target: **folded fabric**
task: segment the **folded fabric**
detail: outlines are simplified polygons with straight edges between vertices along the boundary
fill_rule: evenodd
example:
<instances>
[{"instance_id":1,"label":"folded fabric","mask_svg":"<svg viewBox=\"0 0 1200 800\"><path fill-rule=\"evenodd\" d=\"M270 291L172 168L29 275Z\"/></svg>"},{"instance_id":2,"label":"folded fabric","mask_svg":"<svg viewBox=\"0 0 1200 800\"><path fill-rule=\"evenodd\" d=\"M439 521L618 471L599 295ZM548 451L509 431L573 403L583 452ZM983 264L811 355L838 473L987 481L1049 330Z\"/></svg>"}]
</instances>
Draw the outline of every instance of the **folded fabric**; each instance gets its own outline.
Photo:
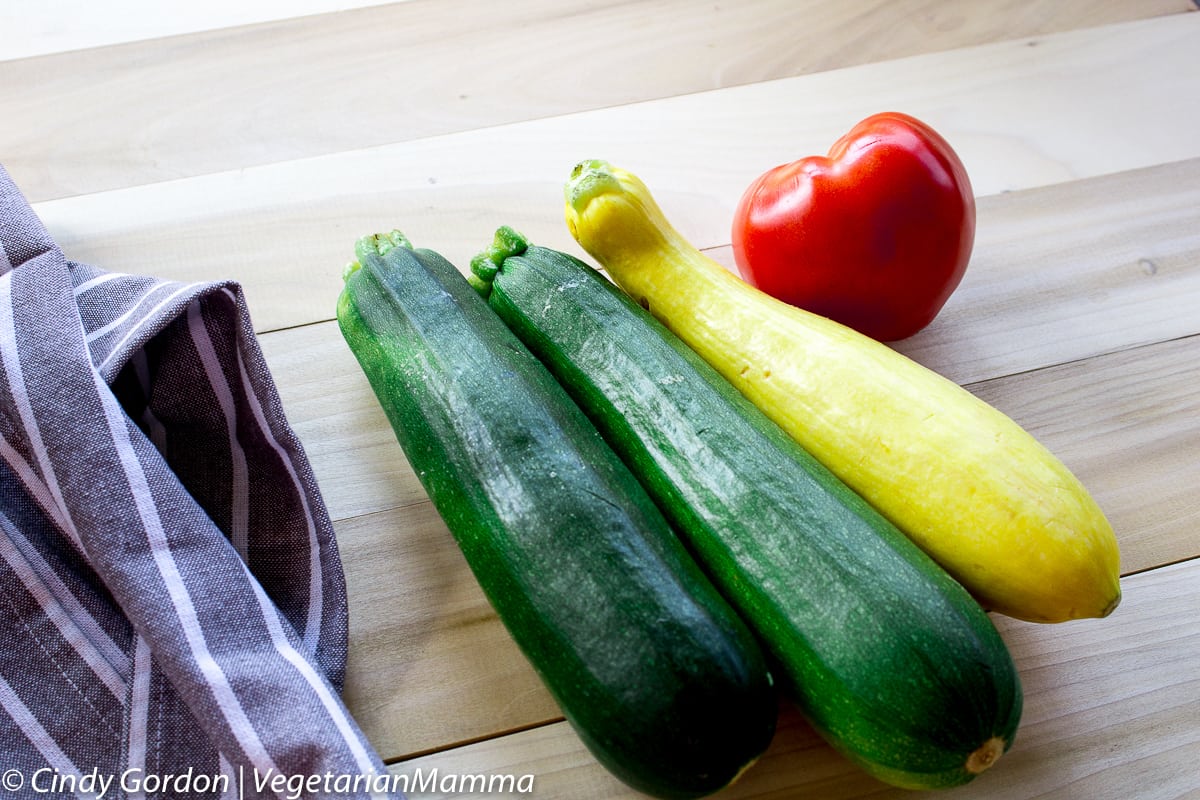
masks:
<instances>
[{"instance_id":1,"label":"folded fabric","mask_svg":"<svg viewBox=\"0 0 1200 800\"><path fill-rule=\"evenodd\" d=\"M347 645L346 586L331 524L304 452L286 420L236 282L181 283L106 271L67 260L0 166L0 637L0 769L8 796L89 797L295 797L304 779L303 796L387 796L384 766L340 700Z\"/></svg>"}]
</instances>

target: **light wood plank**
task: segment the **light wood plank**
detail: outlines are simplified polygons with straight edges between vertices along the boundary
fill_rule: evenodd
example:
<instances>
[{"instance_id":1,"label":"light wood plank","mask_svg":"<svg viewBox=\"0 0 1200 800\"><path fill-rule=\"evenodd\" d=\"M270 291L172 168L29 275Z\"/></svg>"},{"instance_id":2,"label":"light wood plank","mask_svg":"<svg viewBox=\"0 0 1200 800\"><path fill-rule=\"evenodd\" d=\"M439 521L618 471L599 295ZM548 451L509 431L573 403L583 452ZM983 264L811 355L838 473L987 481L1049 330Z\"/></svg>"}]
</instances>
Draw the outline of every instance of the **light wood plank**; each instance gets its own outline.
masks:
<instances>
[{"instance_id":1,"label":"light wood plank","mask_svg":"<svg viewBox=\"0 0 1200 800\"><path fill-rule=\"evenodd\" d=\"M324 14L403 0L207 0L203 3L164 3L157 0L122 0L119 13L114 13L114 5L83 0L7 0L0 8L0 61L108 46L155 38L180 35L310 15Z\"/></svg>"},{"instance_id":2,"label":"light wood plank","mask_svg":"<svg viewBox=\"0 0 1200 800\"><path fill-rule=\"evenodd\" d=\"M928 120L953 142L967 164L977 193L984 195L1200 157L1200 105L1179 103L1193 91L1194 42L1200 33L1200 14L1188 14L1048 36L1032 48L1022 43L1001 43L652 102L415 141L408 143L37 204L36 209L71 257L113 269L187 279L235 277L244 282L257 326L263 331L330 318L341 272L356 235L399 226L421 246L431 246L461 265L489 241L496 226L511 223L542 244L578 251L561 221L561 188L576 159L601 155L642 175L683 233L702 248L728 244L732 209L745 186L763 169L805 153L822 151L853 122L880 108L899 107Z\"/></svg>"},{"instance_id":3,"label":"light wood plank","mask_svg":"<svg viewBox=\"0 0 1200 800\"><path fill-rule=\"evenodd\" d=\"M1017 203L1003 195L980 199L976 252L964 280L933 324L909 340L897 344L897 349L924 363L931 363L957 382L971 382L1200 332L1200 194L1200 159L1022 192Z\"/></svg>"},{"instance_id":4,"label":"light wood plank","mask_svg":"<svg viewBox=\"0 0 1200 800\"><path fill-rule=\"evenodd\" d=\"M347 680L352 709L373 741L390 757L420 751L435 743L475 739L492 731L545 723L552 708L536 701L542 690L535 676L513 665L520 660L463 563L455 558L453 543L427 502L357 518L338 527L347 574L353 578L351 648L355 654ZM1200 431L1200 399L1194 391L1200 354L1200 335L975 385L970 388L1015 418L1065 461L1087 485L1112 521L1121 545L1123 571L1128 574L1200 556L1200 510L1194 502L1195 487L1200 485ZM455 706L429 687L454 687L460 702ZM401 587L424 587L406 591L401 603L392 597ZM420 717L422 726L407 725L409 717Z\"/></svg>"},{"instance_id":5,"label":"light wood plank","mask_svg":"<svg viewBox=\"0 0 1200 800\"><path fill-rule=\"evenodd\" d=\"M340 522L336 527L351 605L351 639L344 700L378 752L392 756L442 748L448 743L468 741L557 718L560 712L487 602L452 537L428 502L398 510Z\"/></svg>"},{"instance_id":6,"label":"light wood plank","mask_svg":"<svg viewBox=\"0 0 1200 800\"><path fill-rule=\"evenodd\" d=\"M1193 610L1200 604L1200 560L1125 578L1126 601L1112 618L1045 627L998 618L997 623L1013 654L1026 692L1025 710L1014 746L991 770L965 787L938 792L912 792L890 788L865 776L829 748L789 709L782 714L780 730L767 755L731 788L715 796L725 800L761 798L987 798L991 800L1024 800L1028 798L1088 798L1094 800L1194 798L1200 788L1194 767L1200 754L1200 727L1195 723L1200 681L1194 666L1200 662L1200 624ZM534 793L521 796L562 800L638 798L597 765L565 722L395 764L391 771L415 778L438 769L440 774L534 775ZM423 800L451 797L437 791L415 795Z\"/></svg>"},{"instance_id":7,"label":"light wood plank","mask_svg":"<svg viewBox=\"0 0 1200 800\"><path fill-rule=\"evenodd\" d=\"M34 200L81 194L683 94L1006 39L1015 39L1189 10L1188 0L1096 1L1076 0L999 0L972 14L960 1L913 0L842 3L759 0L730 4L699 4L681 0L654 0L635 4L584 0L530 0L498 4L482 0L425 0L294 19L0 63L0 107L23 124L0 127L0 145L7 167ZM290 10L259 0L252 3L199 4L189 13L134 8L116 16L97 4L79 3L65 15L58 3L25 10L6 26L0 15L0 59L51 47L73 47L307 14L337 6L328 0L306 0Z\"/></svg>"}]
</instances>

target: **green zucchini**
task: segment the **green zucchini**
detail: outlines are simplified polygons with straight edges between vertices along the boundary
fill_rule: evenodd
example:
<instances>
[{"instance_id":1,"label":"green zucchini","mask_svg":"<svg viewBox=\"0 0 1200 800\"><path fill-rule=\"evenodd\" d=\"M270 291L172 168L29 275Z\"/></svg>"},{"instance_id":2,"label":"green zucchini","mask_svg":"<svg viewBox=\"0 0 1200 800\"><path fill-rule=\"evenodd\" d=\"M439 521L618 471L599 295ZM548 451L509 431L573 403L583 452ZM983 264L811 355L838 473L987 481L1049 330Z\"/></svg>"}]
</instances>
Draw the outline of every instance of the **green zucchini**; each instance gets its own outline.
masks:
<instances>
[{"instance_id":1,"label":"green zucchini","mask_svg":"<svg viewBox=\"0 0 1200 800\"><path fill-rule=\"evenodd\" d=\"M766 659L754 636L698 568L645 491L552 376L491 311L458 270L435 252L413 248L398 234L361 239L336 310L341 330L374 390L405 453L494 608L588 748L612 773L643 793L666 798L700 797L726 786L765 750L774 732L778 707Z\"/></svg>"},{"instance_id":2,"label":"green zucchini","mask_svg":"<svg viewBox=\"0 0 1200 800\"><path fill-rule=\"evenodd\" d=\"M879 779L908 788L938 788L965 783L991 765L1012 744L1023 704L1019 680L1006 645L979 604L913 543L815 460L652 316L588 266L570 255L526 244L511 229L501 229L492 247L473 261L477 285L500 317L550 369L638 476L717 585L764 642L782 688L834 746Z\"/></svg>"}]
</instances>

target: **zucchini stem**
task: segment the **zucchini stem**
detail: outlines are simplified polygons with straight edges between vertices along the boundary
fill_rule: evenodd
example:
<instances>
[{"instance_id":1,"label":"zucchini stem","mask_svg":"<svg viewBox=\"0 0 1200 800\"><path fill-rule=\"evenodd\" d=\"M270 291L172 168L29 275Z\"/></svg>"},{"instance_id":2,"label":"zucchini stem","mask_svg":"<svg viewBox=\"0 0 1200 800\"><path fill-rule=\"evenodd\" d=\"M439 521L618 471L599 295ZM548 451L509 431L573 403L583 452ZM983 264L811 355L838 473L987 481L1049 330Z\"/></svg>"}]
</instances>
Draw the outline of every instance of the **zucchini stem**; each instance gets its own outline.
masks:
<instances>
[{"instance_id":1,"label":"zucchini stem","mask_svg":"<svg viewBox=\"0 0 1200 800\"><path fill-rule=\"evenodd\" d=\"M351 276L361 268L361 262L370 256L380 256L397 247L412 249L412 242L399 230L393 230L386 233L378 233L360 237L355 244L355 250L356 260L352 261L345 266L342 273L343 281L349 280Z\"/></svg>"},{"instance_id":2,"label":"zucchini stem","mask_svg":"<svg viewBox=\"0 0 1200 800\"><path fill-rule=\"evenodd\" d=\"M493 281L507 257L523 255L531 244L525 236L509 226L502 226L496 230L492 244L472 258L470 262L471 273L468 277L468 283L486 299L490 296Z\"/></svg>"}]
</instances>

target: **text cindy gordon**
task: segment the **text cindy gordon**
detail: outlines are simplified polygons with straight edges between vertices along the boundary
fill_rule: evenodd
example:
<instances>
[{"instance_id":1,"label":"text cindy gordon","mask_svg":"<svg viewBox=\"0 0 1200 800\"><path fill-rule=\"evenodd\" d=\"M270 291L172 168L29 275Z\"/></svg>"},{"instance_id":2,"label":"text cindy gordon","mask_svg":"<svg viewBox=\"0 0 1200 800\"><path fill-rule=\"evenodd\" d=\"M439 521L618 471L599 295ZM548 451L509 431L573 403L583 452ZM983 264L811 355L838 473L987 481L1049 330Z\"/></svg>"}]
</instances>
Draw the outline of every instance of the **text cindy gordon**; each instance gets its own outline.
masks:
<instances>
[{"instance_id":1,"label":"text cindy gordon","mask_svg":"<svg viewBox=\"0 0 1200 800\"><path fill-rule=\"evenodd\" d=\"M104 775L95 768L86 773L64 772L51 768L42 768L25 775L17 770L6 770L0 789L27 794L73 793L93 797L98 800L124 793L171 796L175 794L216 792L227 795L234 792L239 799L252 791L255 797L267 792L289 800L311 797L330 798L382 793L439 792L446 794L487 793L532 793L534 775L441 773L438 769L427 770L417 769L410 773L353 775L317 774L284 774L271 769L263 772L238 768L232 773L202 773L190 768L178 773L159 775L140 769L129 769L117 775Z\"/></svg>"}]
</instances>

